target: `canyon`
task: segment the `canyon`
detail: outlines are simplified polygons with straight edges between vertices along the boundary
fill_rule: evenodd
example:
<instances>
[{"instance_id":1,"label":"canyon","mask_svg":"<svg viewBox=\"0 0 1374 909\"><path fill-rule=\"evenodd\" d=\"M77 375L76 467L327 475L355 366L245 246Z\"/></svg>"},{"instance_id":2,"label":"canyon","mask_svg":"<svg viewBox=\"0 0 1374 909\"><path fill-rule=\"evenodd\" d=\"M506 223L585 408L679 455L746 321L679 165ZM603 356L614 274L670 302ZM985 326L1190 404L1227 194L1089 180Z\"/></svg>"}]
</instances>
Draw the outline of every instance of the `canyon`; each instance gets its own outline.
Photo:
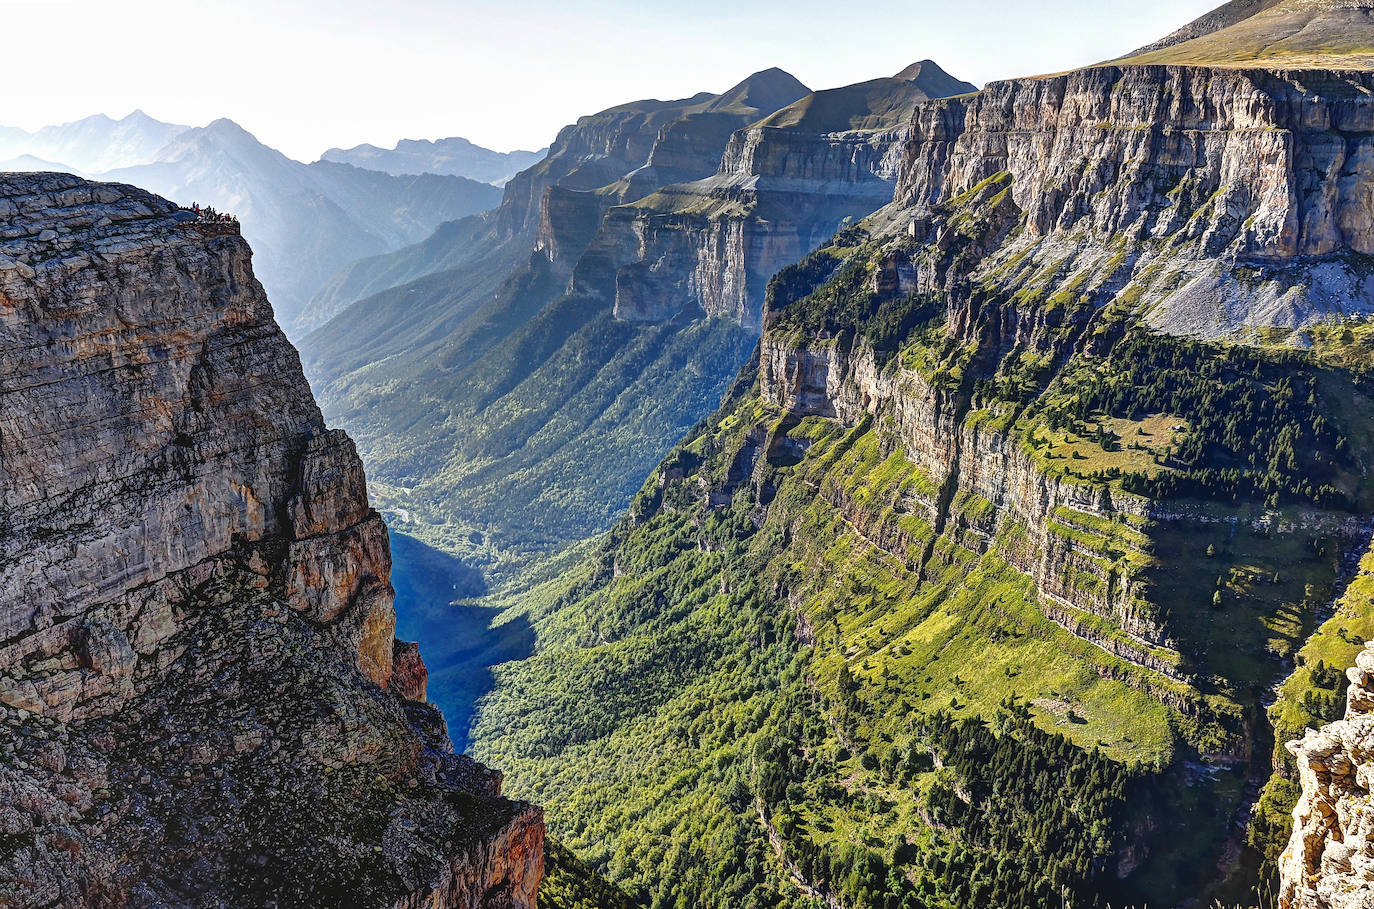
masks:
<instances>
[{"instance_id":1,"label":"canyon","mask_svg":"<svg viewBox=\"0 0 1374 909\"><path fill-rule=\"evenodd\" d=\"M924 60L892 76L815 92L778 68L759 71L724 92L628 103L578 119L528 168L507 175L498 208L447 221L423 242L352 262L300 309L301 356L279 328L236 221L180 208L141 189L56 174L0 175L0 905L340 905L532 909L533 905L913 909L954 906L1254 904L1275 883L1283 909L1369 906L1374 645L1374 94L1374 9L1367 0L1235 0L1167 37L1112 62L975 88ZM312 174L352 174L351 161L383 161L400 173L468 146L412 143L337 151ZM225 122L168 140L247 143ZM397 639L397 589L409 609Z\"/></svg>"},{"instance_id":2,"label":"canyon","mask_svg":"<svg viewBox=\"0 0 1374 909\"><path fill-rule=\"evenodd\" d=\"M1064 74L991 83L976 93L920 101L869 134L819 139L835 156L786 156L788 109L735 134L718 173L611 209L572 275L572 287L634 326L721 317L761 332L759 347L715 413L695 425L638 489L624 518L555 582L511 609L535 628L536 652L501 668L472 730L476 754L505 766L515 787L547 806L556 832L635 897L721 908L748 895L791 907L817 894L834 905L974 905L1034 905L1068 892L1086 904L1168 904L1277 879L1306 758L1281 746L1328 719L1339 690L1325 667L1348 664L1371 632L1361 559L1371 540L1366 325L1374 300L1369 271L1371 82L1359 55L1369 32L1367 2L1236 3L1138 55ZM836 233L812 251L779 213L804 208L812 176L886 199L879 208L825 224ZM1071 794L1067 826L1040 805L1017 817L1014 847L991 820L1004 804L1040 804L1018 790L1030 772ZM727 839L745 853L771 855L746 886L700 842ZM1300 40L1226 60L1211 51L1242 35L1309 29ZM996 775L1001 746L1035 771ZM1101 776L1101 803L1079 802L1087 775ZM596 703L594 716L568 720L558 704ZM1332 34L1349 28L1314 57L1305 34ZM633 818L598 814L606 803L643 806ZM680 823L684 834L665 846L652 831ZM668 871L696 862L711 869L688 878ZM780 208L750 227L776 190ZM1106 766L1130 775L1118 791Z\"/></svg>"},{"instance_id":3,"label":"canyon","mask_svg":"<svg viewBox=\"0 0 1374 909\"><path fill-rule=\"evenodd\" d=\"M824 242L835 230L891 201L909 113L926 98L974 89L924 60L893 76L815 93L781 70L762 70L727 90L673 101L637 101L587 116L561 131L544 160L509 181L499 210L448 226L422 245L360 263L337 277L311 304L312 318L329 321L300 341L306 369L330 419L348 425L365 453L382 511L407 517L403 531L457 556L494 586L513 577L537 559L612 524L671 442L714 408L757 340L766 282L773 272Z\"/></svg>"}]
</instances>

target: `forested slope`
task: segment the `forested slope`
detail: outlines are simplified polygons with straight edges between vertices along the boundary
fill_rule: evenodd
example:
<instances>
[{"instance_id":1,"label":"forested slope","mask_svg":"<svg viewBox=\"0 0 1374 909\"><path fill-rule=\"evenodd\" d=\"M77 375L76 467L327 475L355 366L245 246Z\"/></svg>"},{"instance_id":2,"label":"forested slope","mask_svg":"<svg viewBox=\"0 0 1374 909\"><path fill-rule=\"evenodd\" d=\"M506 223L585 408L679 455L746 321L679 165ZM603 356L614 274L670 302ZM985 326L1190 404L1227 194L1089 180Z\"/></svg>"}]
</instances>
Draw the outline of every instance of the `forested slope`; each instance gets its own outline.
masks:
<instances>
[{"instance_id":1,"label":"forested slope","mask_svg":"<svg viewBox=\"0 0 1374 909\"><path fill-rule=\"evenodd\" d=\"M903 906L1161 904L1258 880L1260 854L1285 841L1283 765L1247 838L1257 849L1238 862L1250 808L1271 771L1271 713L1282 735L1325 716L1340 684L1331 671L1365 631L1364 581L1348 582L1371 533L1370 312L1365 154L1369 75L1110 66L1048 79L993 84L978 95L917 106L893 204L772 280L760 349L719 412L695 428L652 475L599 552L513 607L537 632L535 655L501 667L473 733L480 754L509 769L514 789L543 802L568 845L652 906ZM1270 689L1302 661L1270 712Z\"/></svg>"}]
</instances>

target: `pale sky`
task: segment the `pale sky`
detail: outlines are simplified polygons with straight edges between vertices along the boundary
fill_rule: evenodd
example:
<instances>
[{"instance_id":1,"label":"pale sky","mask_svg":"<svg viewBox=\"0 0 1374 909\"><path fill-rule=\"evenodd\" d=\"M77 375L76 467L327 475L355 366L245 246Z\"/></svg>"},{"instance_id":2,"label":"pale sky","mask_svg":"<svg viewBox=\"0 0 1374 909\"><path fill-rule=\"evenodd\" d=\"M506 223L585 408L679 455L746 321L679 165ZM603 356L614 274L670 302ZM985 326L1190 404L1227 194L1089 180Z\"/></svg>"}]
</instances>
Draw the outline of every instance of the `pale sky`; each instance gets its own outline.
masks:
<instances>
[{"instance_id":1,"label":"pale sky","mask_svg":"<svg viewBox=\"0 0 1374 909\"><path fill-rule=\"evenodd\" d=\"M139 107L158 119L197 125L225 115L291 156L310 162L328 147L458 135L499 150L541 147L575 117L632 99L686 97L701 90L722 91L754 71L778 65L816 89L892 74L915 60L931 58L952 74L973 83L1067 69L1109 58L1154 40L1219 4L1222 0L904 0L703 0L657 4L619 0L454 0L0 0L6 80L0 123L31 129L100 112L119 117Z\"/></svg>"}]
</instances>

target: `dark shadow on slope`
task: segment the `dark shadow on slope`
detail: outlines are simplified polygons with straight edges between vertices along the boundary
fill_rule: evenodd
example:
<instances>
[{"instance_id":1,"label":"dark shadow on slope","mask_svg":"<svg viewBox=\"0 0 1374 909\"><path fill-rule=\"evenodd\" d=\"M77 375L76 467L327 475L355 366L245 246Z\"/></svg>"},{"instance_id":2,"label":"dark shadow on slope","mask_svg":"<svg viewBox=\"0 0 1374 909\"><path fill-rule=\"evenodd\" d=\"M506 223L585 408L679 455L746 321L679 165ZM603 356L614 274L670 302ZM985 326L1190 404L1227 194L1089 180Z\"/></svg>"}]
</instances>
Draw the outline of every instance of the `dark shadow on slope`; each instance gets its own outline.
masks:
<instances>
[{"instance_id":1,"label":"dark shadow on slope","mask_svg":"<svg viewBox=\"0 0 1374 909\"><path fill-rule=\"evenodd\" d=\"M396 591L397 637L419 642L421 654L429 670L428 700L444 712L456 750L465 750L471 720L478 700L493 689L492 667L500 663L527 658L534 653L534 630L523 617L492 627L499 610L453 602L486 593L486 585L480 573L453 556L394 530L390 531L393 560L392 581Z\"/></svg>"}]
</instances>

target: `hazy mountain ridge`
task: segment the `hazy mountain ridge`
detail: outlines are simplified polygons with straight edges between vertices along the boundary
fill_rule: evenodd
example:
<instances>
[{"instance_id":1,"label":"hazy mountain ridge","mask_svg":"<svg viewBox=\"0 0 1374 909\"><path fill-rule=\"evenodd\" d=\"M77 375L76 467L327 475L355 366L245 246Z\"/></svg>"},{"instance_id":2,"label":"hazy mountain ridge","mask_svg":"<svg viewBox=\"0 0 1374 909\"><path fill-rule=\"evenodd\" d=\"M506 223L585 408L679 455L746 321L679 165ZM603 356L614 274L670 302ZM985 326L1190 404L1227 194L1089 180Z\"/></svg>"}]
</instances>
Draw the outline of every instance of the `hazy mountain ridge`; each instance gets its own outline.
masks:
<instances>
[{"instance_id":1,"label":"hazy mountain ridge","mask_svg":"<svg viewBox=\"0 0 1374 909\"><path fill-rule=\"evenodd\" d=\"M187 206L195 202L237 215L256 250L259 276L271 292L283 325L292 328L298 311L326 280L351 262L422 240L442 223L493 207L500 199L499 189L461 177L429 175L398 177L341 164L302 164L265 145L232 121L221 118L200 129L163 123L137 112L117 121L101 115L29 134L19 130L0 131L0 154L14 153L7 166L17 170L64 170L143 186Z\"/></svg>"},{"instance_id":2,"label":"hazy mountain ridge","mask_svg":"<svg viewBox=\"0 0 1374 909\"><path fill-rule=\"evenodd\" d=\"M144 163L154 159L165 146L191 127L159 121L138 110L117 121L101 114L64 124L44 127L32 133L12 127L0 127L0 159L13 159L29 156L88 175Z\"/></svg>"},{"instance_id":3,"label":"hazy mountain ridge","mask_svg":"<svg viewBox=\"0 0 1374 909\"><path fill-rule=\"evenodd\" d=\"M245 233L255 247L259 274L271 292L283 325L291 326L304 302L333 274L350 262L422 239L444 222L491 207L500 195L498 189L463 178L438 176L396 177L341 164L302 164L263 144L231 120L217 120L208 126L184 131L159 152L154 162L113 171L101 176L143 186L188 205L194 201L236 214L244 224Z\"/></svg>"},{"instance_id":4,"label":"hazy mountain ridge","mask_svg":"<svg viewBox=\"0 0 1374 909\"><path fill-rule=\"evenodd\" d=\"M547 147L537 151L518 150L504 153L481 147L460 136L435 140L401 139L393 149L383 149L370 144L362 144L348 149L334 148L327 150L320 160L349 164L398 176L432 174L459 176L500 186L516 174L537 162L548 151Z\"/></svg>"}]
</instances>

